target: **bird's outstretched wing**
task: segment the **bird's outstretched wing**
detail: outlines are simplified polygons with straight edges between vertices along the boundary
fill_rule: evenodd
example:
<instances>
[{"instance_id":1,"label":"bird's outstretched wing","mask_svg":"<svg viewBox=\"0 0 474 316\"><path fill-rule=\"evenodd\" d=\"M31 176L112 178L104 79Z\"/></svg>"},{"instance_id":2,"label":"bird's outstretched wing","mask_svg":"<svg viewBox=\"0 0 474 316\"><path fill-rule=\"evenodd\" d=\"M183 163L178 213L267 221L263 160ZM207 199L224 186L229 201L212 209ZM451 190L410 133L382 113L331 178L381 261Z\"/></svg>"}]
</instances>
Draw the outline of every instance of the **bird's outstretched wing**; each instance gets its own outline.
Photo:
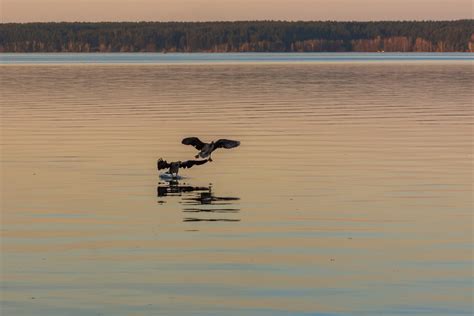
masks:
<instances>
[{"instance_id":1,"label":"bird's outstretched wing","mask_svg":"<svg viewBox=\"0 0 474 316\"><path fill-rule=\"evenodd\" d=\"M171 166L171 164L161 158L157 161L157 166L158 170L170 168Z\"/></svg>"},{"instance_id":2,"label":"bird's outstretched wing","mask_svg":"<svg viewBox=\"0 0 474 316\"><path fill-rule=\"evenodd\" d=\"M194 166L195 165L200 165L204 164L208 162L208 159L204 160L190 160L182 162L181 161L180 168L190 168Z\"/></svg>"},{"instance_id":3,"label":"bird's outstretched wing","mask_svg":"<svg viewBox=\"0 0 474 316\"><path fill-rule=\"evenodd\" d=\"M224 148L228 149L236 147L240 145L240 143L239 141L224 139L219 139L219 140L215 142L215 146L214 147L215 149L220 148Z\"/></svg>"},{"instance_id":4,"label":"bird's outstretched wing","mask_svg":"<svg viewBox=\"0 0 474 316\"><path fill-rule=\"evenodd\" d=\"M187 137L182 140L182 144L189 145L191 145L197 149L200 150L204 147L205 144L198 138L196 137Z\"/></svg>"}]
</instances>

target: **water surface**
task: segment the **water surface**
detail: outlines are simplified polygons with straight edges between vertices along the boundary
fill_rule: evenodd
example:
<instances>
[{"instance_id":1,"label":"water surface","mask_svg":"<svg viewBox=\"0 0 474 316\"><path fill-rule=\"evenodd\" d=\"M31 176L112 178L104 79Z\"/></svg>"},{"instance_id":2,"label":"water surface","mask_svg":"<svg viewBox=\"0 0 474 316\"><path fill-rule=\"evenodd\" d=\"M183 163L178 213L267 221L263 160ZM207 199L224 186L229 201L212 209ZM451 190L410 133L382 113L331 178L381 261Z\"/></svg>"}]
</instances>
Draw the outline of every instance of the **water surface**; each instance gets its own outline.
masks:
<instances>
[{"instance_id":1,"label":"water surface","mask_svg":"<svg viewBox=\"0 0 474 316\"><path fill-rule=\"evenodd\" d=\"M413 61L377 62L245 64L153 65L13 65L1 67L1 254L1 310L6 315L428 315L470 315L472 311L472 100L472 62L462 61ZM181 172L184 179L171 183L161 181L155 168L159 156L169 160L191 159L196 151L179 143L187 135L209 140L224 137L242 141L237 149L215 151L213 162Z\"/></svg>"},{"instance_id":2,"label":"water surface","mask_svg":"<svg viewBox=\"0 0 474 316\"><path fill-rule=\"evenodd\" d=\"M0 58L0 64L12 64L16 65L25 64L211 64L247 64L251 63L266 64L310 63L359 62L393 62L402 61L406 62L435 61L474 61L474 53L170 53L166 54L162 53L1 53Z\"/></svg>"}]
</instances>

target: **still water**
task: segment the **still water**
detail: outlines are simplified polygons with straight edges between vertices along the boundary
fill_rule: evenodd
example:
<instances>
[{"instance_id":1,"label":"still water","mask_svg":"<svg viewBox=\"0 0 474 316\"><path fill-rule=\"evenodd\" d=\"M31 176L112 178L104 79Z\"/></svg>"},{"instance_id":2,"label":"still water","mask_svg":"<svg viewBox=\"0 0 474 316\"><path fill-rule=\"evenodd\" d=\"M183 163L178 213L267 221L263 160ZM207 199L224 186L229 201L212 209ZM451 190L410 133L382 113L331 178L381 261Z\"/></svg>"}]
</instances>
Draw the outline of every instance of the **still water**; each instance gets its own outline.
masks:
<instances>
[{"instance_id":1,"label":"still water","mask_svg":"<svg viewBox=\"0 0 474 316\"><path fill-rule=\"evenodd\" d=\"M158 53L49 53L2 53L0 56L0 64L93 64L198 64L223 64L236 63L240 64L253 63L286 63L331 62L376 62L407 61L411 62L418 61L474 61L474 54L470 53L360 53L210 53L172 53L168 54Z\"/></svg>"},{"instance_id":2,"label":"still water","mask_svg":"<svg viewBox=\"0 0 474 316\"><path fill-rule=\"evenodd\" d=\"M471 60L410 61L362 61L290 63L215 63L210 61L194 65L152 64L83 64L9 65L1 67L1 315L426 315L470 315L472 311L472 233L473 74ZM184 178L172 184L159 179L155 160L192 160L196 150L179 142L188 135L211 141L223 137L242 141L239 148L214 151L212 162L179 172Z\"/></svg>"}]
</instances>

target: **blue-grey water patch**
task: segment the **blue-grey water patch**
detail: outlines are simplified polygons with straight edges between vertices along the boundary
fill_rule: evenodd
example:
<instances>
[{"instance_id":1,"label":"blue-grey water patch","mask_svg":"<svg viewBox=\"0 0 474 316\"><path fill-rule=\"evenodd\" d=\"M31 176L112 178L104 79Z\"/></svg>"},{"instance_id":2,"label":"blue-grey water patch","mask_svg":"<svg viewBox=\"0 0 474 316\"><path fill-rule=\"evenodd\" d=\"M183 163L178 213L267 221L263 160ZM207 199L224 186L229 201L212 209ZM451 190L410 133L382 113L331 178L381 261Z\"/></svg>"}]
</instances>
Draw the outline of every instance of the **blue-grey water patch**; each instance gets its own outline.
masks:
<instances>
[{"instance_id":1,"label":"blue-grey water patch","mask_svg":"<svg viewBox=\"0 0 474 316\"><path fill-rule=\"evenodd\" d=\"M303 62L307 63L318 62L352 62L411 61L474 61L474 54L470 53L166 53L168 54L160 53L2 53L0 56L0 64L185 64L254 63L294 63Z\"/></svg>"}]
</instances>

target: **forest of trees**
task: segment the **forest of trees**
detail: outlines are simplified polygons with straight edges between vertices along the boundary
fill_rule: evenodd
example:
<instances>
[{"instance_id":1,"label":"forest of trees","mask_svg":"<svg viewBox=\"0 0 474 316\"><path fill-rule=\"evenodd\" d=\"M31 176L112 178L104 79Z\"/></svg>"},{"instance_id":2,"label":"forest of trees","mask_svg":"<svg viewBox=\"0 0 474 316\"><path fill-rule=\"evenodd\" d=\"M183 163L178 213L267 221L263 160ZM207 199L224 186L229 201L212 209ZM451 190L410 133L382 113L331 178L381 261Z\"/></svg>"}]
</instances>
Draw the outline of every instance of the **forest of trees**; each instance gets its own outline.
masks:
<instances>
[{"instance_id":1,"label":"forest of trees","mask_svg":"<svg viewBox=\"0 0 474 316\"><path fill-rule=\"evenodd\" d=\"M474 51L474 20L460 20L458 21L439 21L399 22L393 21L371 22L298 22L270 21L214 22L137 22L63 23L8 23L0 24L0 52L347 52L351 51L364 52L459 52Z\"/></svg>"}]
</instances>

